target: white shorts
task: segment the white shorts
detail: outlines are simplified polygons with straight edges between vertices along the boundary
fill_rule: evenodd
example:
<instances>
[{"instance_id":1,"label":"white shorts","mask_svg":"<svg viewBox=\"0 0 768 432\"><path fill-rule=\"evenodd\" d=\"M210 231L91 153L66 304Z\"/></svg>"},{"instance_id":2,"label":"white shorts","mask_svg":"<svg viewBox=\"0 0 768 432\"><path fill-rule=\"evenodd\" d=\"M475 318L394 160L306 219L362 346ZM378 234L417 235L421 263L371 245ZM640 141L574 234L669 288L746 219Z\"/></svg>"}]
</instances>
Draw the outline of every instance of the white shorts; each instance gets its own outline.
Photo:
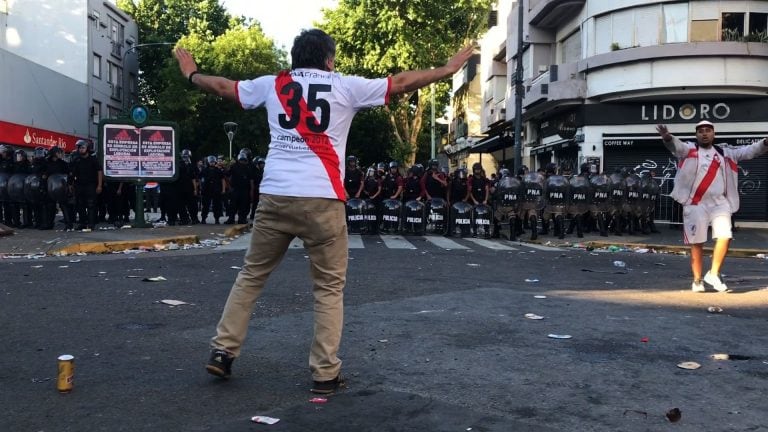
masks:
<instances>
[{"instance_id":1,"label":"white shorts","mask_svg":"<svg viewBox=\"0 0 768 432\"><path fill-rule=\"evenodd\" d=\"M726 203L718 205L690 205L684 206L683 210L684 240L685 244L699 244L707 242L707 230L708 226L712 226L712 239L727 238L732 238L731 214L730 205Z\"/></svg>"}]
</instances>

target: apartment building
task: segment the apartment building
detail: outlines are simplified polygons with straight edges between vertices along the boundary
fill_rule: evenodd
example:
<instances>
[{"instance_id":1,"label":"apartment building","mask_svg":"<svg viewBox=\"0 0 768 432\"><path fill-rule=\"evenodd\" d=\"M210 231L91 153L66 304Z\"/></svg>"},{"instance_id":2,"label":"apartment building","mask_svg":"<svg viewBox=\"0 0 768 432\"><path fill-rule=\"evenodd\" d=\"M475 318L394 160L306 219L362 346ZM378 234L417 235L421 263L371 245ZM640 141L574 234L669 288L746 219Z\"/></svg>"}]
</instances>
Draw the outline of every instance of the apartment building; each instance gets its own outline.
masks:
<instances>
[{"instance_id":1,"label":"apartment building","mask_svg":"<svg viewBox=\"0 0 768 432\"><path fill-rule=\"evenodd\" d=\"M523 50L518 54L518 1L498 0L491 15L491 28L481 41L480 78L482 82L481 131L486 137L473 143L470 152L492 154L503 166L514 166L515 72L518 60L522 63L522 162L533 170L551 162L576 169L583 161L606 173L622 166L652 173L668 186L677 164L658 138L654 128L657 123L667 123L673 133L685 139L694 137L693 125L704 118L715 123L718 142L739 146L768 135L768 118L764 114L768 101L768 1L714 0L665 1L617 0L523 0ZM741 163L740 184L743 205L737 216L743 220L768 221L768 157Z\"/></svg>"},{"instance_id":2,"label":"apartment building","mask_svg":"<svg viewBox=\"0 0 768 432\"><path fill-rule=\"evenodd\" d=\"M115 1L71 0L64 2L53 2L45 0L0 0L0 82L0 143L27 149L58 146L70 152L78 139L97 140L97 124L103 117L115 117L137 97L138 61L133 48L138 43L138 28L133 20L115 6Z\"/></svg>"}]
</instances>

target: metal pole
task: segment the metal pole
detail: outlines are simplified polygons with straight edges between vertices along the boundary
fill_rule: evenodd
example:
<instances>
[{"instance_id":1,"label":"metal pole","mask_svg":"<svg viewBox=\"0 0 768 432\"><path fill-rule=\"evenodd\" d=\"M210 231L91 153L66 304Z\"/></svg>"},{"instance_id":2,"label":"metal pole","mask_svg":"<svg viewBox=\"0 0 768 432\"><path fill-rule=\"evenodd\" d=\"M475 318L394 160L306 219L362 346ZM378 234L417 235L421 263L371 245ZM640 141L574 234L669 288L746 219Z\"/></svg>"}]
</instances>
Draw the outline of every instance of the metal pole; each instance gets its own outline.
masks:
<instances>
[{"instance_id":1,"label":"metal pole","mask_svg":"<svg viewBox=\"0 0 768 432\"><path fill-rule=\"evenodd\" d=\"M514 171L518 172L522 164L522 118L523 82L522 78L523 74L523 66L522 62L523 48L523 4L524 0L518 0L517 56L516 59L515 84L515 127L514 166Z\"/></svg>"},{"instance_id":2,"label":"metal pole","mask_svg":"<svg viewBox=\"0 0 768 432\"><path fill-rule=\"evenodd\" d=\"M436 140L435 142L436 137L435 112L435 86L433 82L430 86L431 96L431 159L434 159L436 156Z\"/></svg>"}]
</instances>

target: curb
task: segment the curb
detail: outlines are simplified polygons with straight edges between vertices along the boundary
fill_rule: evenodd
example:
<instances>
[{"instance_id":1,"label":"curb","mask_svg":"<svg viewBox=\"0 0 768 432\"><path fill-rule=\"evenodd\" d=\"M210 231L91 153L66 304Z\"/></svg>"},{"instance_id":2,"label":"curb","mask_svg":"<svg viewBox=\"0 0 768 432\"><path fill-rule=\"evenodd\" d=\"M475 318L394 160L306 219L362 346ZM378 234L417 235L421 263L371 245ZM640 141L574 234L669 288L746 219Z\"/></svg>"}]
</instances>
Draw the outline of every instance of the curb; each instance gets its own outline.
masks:
<instances>
[{"instance_id":1,"label":"curb","mask_svg":"<svg viewBox=\"0 0 768 432\"><path fill-rule=\"evenodd\" d=\"M121 241L83 243L73 244L62 248L49 251L47 255L69 255L78 253L97 254L109 253L129 249L152 248L156 245L174 243L181 245L198 243L199 239L197 235L185 235L182 236Z\"/></svg>"},{"instance_id":2,"label":"curb","mask_svg":"<svg viewBox=\"0 0 768 432\"><path fill-rule=\"evenodd\" d=\"M637 248L688 255L691 247L687 245L673 245L650 243L616 242L598 241L586 241L582 242L554 244L550 242L549 246L563 248L573 248L575 244L581 244L589 248L607 248L611 246L619 246L631 249ZM768 249L730 248L728 249L728 257L742 257L755 258L759 253L768 256ZM529 243L543 245L547 245L539 240L532 241L530 240L525 240L520 243ZM714 247L709 246L705 246L703 251L711 253Z\"/></svg>"}]
</instances>

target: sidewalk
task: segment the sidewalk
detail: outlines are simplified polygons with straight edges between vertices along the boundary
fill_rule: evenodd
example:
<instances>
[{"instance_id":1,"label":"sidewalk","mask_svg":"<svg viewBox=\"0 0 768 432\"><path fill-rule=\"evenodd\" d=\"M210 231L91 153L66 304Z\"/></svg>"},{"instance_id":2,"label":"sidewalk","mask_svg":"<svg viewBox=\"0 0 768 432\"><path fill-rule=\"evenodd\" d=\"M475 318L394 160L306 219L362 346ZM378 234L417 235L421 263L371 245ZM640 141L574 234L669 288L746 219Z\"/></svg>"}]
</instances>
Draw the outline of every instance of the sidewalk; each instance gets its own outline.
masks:
<instances>
[{"instance_id":1,"label":"sidewalk","mask_svg":"<svg viewBox=\"0 0 768 432\"><path fill-rule=\"evenodd\" d=\"M69 255L79 253L109 253L134 249L159 250L182 248L197 245L215 246L248 231L248 225L216 225L212 224L147 228L116 229L109 224L100 224L93 232L51 230L43 231L31 229L15 230L13 234L0 236L0 257L34 255ZM551 235L541 235L533 243L564 247L649 249L647 251L682 253L688 251L688 247L683 244L682 233L679 229L670 229L668 225L658 224L659 234L611 236L602 237L595 233L586 234L581 240L572 234L561 240ZM736 228L728 256L754 257L759 254L768 255L768 229L750 228ZM528 242L529 235L527 231L518 241ZM710 251L713 244L710 240L704 249Z\"/></svg>"}]
</instances>

